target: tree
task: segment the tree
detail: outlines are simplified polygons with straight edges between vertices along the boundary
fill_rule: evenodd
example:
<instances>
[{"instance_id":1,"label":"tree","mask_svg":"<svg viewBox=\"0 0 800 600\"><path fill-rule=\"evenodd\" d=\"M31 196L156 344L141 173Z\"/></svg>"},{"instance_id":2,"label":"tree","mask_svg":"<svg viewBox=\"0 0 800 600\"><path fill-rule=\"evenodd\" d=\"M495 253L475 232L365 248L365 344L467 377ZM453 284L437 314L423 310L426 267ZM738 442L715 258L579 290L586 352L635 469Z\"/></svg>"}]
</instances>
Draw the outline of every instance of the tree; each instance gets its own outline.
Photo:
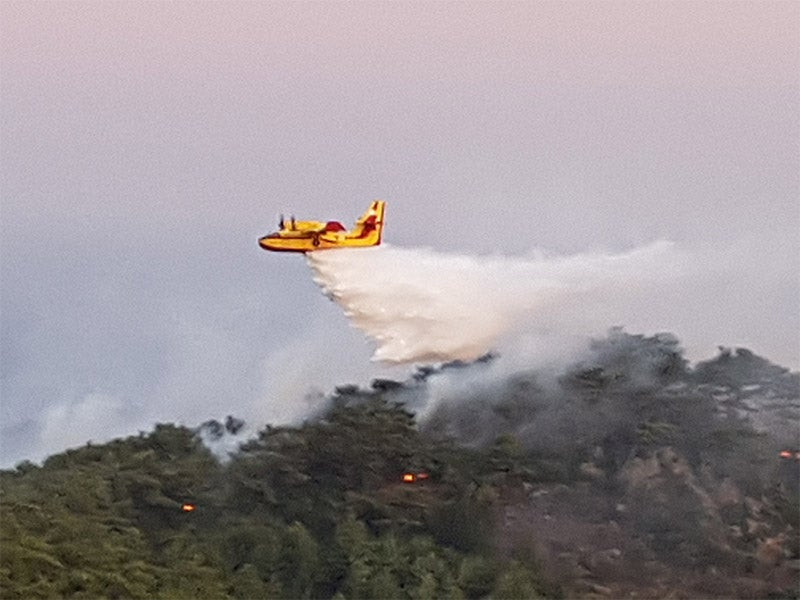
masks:
<instances>
[{"instance_id":1,"label":"tree","mask_svg":"<svg viewBox=\"0 0 800 600\"><path fill-rule=\"evenodd\" d=\"M285 596L293 598L310 598L314 586L319 565L319 551L318 544L305 527L300 522L294 522L283 533L278 561L278 573Z\"/></svg>"},{"instance_id":2,"label":"tree","mask_svg":"<svg viewBox=\"0 0 800 600\"><path fill-rule=\"evenodd\" d=\"M511 600L532 599L541 597L538 592L532 575L528 569L514 560L502 573L499 577L491 597L498 600L505 599Z\"/></svg>"}]
</instances>

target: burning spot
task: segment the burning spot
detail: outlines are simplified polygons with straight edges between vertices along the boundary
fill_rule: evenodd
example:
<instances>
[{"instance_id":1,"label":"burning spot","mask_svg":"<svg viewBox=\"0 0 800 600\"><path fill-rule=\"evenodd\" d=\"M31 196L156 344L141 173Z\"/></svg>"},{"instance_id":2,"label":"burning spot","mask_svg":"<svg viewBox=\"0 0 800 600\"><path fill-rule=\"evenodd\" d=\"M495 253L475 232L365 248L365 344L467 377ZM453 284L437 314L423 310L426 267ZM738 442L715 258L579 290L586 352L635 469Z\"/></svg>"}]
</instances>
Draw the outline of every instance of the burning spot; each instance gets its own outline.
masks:
<instances>
[{"instance_id":1,"label":"burning spot","mask_svg":"<svg viewBox=\"0 0 800 600\"><path fill-rule=\"evenodd\" d=\"M425 472L421 472L415 473L411 472L407 472L402 475L402 481L405 483L415 483L419 481L427 480L429 478L429 474Z\"/></svg>"}]
</instances>

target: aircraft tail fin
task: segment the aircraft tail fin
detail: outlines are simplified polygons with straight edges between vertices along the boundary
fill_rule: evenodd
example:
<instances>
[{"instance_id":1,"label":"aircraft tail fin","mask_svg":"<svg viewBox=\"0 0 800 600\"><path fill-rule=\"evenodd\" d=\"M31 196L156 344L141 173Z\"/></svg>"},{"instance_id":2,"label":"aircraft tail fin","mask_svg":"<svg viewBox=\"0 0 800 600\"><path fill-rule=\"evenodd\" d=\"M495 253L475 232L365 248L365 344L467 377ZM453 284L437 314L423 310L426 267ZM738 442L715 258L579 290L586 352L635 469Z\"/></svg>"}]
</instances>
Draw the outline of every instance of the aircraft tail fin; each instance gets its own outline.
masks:
<instances>
[{"instance_id":1,"label":"aircraft tail fin","mask_svg":"<svg viewBox=\"0 0 800 600\"><path fill-rule=\"evenodd\" d=\"M386 202L381 200L374 200L369 209L356 221L356 225L353 231L356 237L374 239L374 243L369 245L379 245L382 240L382 233L385 221L385 216Z\"/></svg>"}]
</instances>

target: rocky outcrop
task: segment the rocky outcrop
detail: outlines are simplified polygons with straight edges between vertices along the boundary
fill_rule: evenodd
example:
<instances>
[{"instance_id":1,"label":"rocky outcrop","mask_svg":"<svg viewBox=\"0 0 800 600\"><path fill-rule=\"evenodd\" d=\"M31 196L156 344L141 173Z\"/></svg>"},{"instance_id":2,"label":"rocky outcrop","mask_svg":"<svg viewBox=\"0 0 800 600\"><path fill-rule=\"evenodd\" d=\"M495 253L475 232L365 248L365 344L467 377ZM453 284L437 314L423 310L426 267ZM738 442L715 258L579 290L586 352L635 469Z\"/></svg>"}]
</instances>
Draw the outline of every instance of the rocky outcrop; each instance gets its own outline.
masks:
<instances>
[{"instance_id":1,"label":"rocky outcrop","mask_svg":"<svg viewBox=\"0 0 800 600\"><path fill-rule=\"evenodd\" d=\"M796 589L800 570L797 531L782 517L774 495L747 496L732 476L717 478L705 465L695 468L681 452L671 446L661 446L628 458L614 474L596 464L603 459L594 456L576 466L576 481L571 484L525 485L526 501L505 509L506 535L531 542L546 574L560 583L567 597L596 598L716 598L780 596L787 590Z\"/></svg>"}]
</instances>

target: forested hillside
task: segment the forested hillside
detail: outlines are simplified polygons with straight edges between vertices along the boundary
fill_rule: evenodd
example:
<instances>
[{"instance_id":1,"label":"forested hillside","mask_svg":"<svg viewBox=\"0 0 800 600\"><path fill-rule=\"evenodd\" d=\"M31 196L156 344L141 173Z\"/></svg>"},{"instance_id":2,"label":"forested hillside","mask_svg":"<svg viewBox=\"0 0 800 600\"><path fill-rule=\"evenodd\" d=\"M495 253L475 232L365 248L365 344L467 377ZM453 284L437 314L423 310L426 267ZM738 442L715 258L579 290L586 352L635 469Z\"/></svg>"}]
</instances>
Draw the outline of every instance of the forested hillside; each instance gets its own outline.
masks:
<instances>
[{"instance_id":1,"label":"forested hillside","mask_svg":"<svg viewBox=\"0 0 800 600\"><path fill-rule=\"evenodd\" d=\"M298 429L268 428L233 460L222 467L190 429L160 424L153 432L99 446L89 446L50 457L41 468L29 464L2 474L2 598L102 597L231 598L378 597L480 597L492 592L501 596L534 596L542 586L530 562L495 557L491 537L496 488L485 481L496 469L503 453L473 453L450 444L436 444L419 435L410 414L377 398L361 405L334 409L325 420ZM429 479L410 484L401 481L404 473L429 473Z\"/></svg>"},{"instance_id":2,"label":"forested hillside","mask_svg":"<svg viewBox=\"0 0 800 600\"><path fill-rule=\"evenodd\" d=\"M346 385L332 394L324 412L299 427L266 427L228 460L220 461L200 439L235 435L241 422L206 423L200 431L164 423L140 435L53 455L40 466L26 462L0 474L2 541L0 548L0 598L386 598L683 597L796 597L800 562L797 440L798 376L744 350L724 350L714 359L690 368L673 338L632 336L618 331L595 343L586 358L553 377L530 371L469 388L457 399L424 400L433 377L483 377L491 362L422 370L407 382L376 381L369 390ZM427 402L423 420L413 416Z\"/></svg>"}]
</instances>

